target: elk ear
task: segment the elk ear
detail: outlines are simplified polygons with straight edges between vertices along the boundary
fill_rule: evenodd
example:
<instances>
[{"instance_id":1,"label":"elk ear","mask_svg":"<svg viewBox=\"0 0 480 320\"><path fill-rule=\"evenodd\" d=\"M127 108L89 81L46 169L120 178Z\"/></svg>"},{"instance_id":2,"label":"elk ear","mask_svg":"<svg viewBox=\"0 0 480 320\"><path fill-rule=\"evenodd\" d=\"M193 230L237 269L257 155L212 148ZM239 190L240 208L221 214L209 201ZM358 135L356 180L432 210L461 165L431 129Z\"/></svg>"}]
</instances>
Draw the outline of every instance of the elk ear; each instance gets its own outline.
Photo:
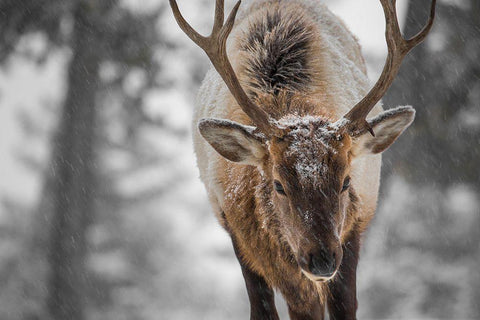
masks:
<instances>
[{"instance_id":1,"label":"elk ear","mask_svg":"<svg viewBox=\"0 0 480 320\"><path fill-rule=\"evenodd\" d=\"M398 107L384 112L372 119L368 120L369 124L373 129L375 136L372 136L368 131L355 139L354 153L356 156L368 154L377 154L382 152L389 148L393 143L413 121L415 117L415 110L409 106L404 107Z\"/></svg>"},{"instance_id":2,"label":"elk ear","mask_svg":"<svg viewBox=\"0 0 480 320\"><path fill-rule=\"evenodd\" d=\"M260 165L267 152L266 145L266 137L259 133L255 132L255 127L248 126L227 120L217 119L202 119L199 123L198 127L201 134L210 145L221 155L225 158L233 162L251 165Z\"/></svg>"}]
</instances>

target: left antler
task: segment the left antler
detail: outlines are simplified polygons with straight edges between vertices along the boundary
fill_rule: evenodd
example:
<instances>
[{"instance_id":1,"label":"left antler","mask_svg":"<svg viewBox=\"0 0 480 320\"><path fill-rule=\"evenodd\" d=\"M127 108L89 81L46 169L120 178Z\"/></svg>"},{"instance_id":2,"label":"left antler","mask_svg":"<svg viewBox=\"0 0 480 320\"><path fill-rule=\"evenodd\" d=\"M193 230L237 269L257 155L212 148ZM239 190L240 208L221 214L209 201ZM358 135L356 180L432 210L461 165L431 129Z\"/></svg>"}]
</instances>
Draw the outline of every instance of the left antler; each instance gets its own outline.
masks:
<instances>
[{"instance_id":1,"label":"left antler","mask_svg":"<svg viewBox=\"0 0 480 320\"><path fill-rule=\"evenodd\" d=\"M396 10L396 0L380 0L384 11L386 22L386 40L388 47L388 56L382 73L378 81L368 94L347 113L343 118L348 120L342 128L347 130L353 136L360 134L368 130L374 136L373 130L366 120L368 114L383 96L391 85L397 74L403 60L406 54L425 39L432 27L435 15L436 0L432 0L429 20L422 30L412 38L407 40L402 35L399 25Z\"/></svg>"},{"instance_id":2,"label":"left antler","mask_svg":"<svg viewBox=\"0 0 480 320\"><path fill-rule=\"evenodd\" d=\"M204 37L194 30L182 16L175 0L169 0L172 9L176 20L180 27L190 38L194 42L205 51L213 65L224 81L241 108L251 119L263 133L267 134L271 133L279 135L282 133L276 127L274 123L267 113L253 102L247 95L241 86L239 81L227 56L226 41L234 25L235 18L241 2L242 1L238 1L224 24L224 0L216 0L215 16L213 29L210 37Z\"/></svg>"}]
</instances>

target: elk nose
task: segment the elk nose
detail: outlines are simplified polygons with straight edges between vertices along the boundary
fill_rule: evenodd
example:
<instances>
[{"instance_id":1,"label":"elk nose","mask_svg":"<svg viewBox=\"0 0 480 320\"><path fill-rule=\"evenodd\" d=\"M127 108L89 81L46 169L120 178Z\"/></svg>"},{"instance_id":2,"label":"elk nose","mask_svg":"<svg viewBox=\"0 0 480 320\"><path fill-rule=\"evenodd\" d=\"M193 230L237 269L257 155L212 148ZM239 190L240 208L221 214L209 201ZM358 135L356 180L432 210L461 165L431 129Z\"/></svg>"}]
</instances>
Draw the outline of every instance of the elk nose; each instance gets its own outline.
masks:
<instances>
[{"instance_id":1,"label":"elk nose","mask_svg":"<svg viewBox=\"0 0 480 320\"><path fill-rule=\"evenodd\" d=\"M319 253L315 254L310 254L310 260L308 266L309 272L315 276L328 278L334 275L337 266L336 263L336 253L328 253L324 251L320 251Z\"/></svg>"}]
</instances>

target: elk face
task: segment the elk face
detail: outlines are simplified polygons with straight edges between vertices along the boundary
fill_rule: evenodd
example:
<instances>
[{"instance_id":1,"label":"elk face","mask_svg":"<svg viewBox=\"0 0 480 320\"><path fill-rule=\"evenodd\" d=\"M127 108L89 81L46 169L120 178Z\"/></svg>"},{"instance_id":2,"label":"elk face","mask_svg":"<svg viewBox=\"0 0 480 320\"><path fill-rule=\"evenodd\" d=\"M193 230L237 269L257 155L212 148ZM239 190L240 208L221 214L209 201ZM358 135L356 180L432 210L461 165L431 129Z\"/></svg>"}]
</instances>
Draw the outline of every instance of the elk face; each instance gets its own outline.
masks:
<instances>
[{"instance_id":1,"label":"elk face","mask_svg":"<svg viewBox=\"0 0 480 320\"><path fill-rule=\"evenodd\" d=\"M303 273L313 280L326 280L334 276L342 259L341 237L347 209L349 205L349 195L350 179L349 174L351 158L351 138L346 134L339 134L330 128L329 123L320 119L310 118L290 119L287 133L281 138L273 138L269 146L272 167L271 172L273 182L272 201L280 222L280 231L289 244Z\"/></svg>"},{"instance_id":2,"label":"elk face","mask_svg":"<svg viewBox=\"0 0 480 320\"><path fill-rule=\"evenodd\" d=\"M281 137L262 134L252 127L225 120L209 119L202 120L199 125L200 133L215 150L226 159L234 162L257 166L264 174L266 181L271 187L270 197L278 220L280 233L288 243L303 273L312 280L325 281L334 277L341 263L343 254L341 241L347 210L350 205L351 180L350 169L355 160L367 154L376 154L385 151L414 119L414 110L409 107L400 107L383 113L368 122L377 135L372 137L368 132L352 137L349 133L321 118L309 117L302 118L294 117L278 123L278 127L283 133Z\"/></svg>"}]
</instances>

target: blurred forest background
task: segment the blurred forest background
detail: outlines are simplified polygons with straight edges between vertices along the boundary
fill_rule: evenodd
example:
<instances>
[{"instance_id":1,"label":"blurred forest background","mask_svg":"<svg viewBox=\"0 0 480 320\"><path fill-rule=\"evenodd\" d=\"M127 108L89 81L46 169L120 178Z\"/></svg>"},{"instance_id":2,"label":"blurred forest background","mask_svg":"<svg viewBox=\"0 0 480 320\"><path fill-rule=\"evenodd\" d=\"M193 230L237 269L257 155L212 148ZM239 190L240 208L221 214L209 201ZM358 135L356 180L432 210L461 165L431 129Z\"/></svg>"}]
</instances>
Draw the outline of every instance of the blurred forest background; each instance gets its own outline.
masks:
<instances>
[{"instance_id":1,"label":"blurred forest background","mask_svg":"<svg viewBox=\"0 0 480 320\"><path fill-rule=\"evenodd\" d=\"M166 319L248 319L249 309L243 279L228 238L213 219L202 185L198 182L190 135L190 119L196 92L209 65L205 56L177 29L166 0L0 0L0 307L0 320ZM386 108L411 103L417 110L417 119L407 133L385 154L380 203L375 220L366 235L359 272L359 319L480 319L480 142L480 0L440 0L434 29L425 44L415 49L407 58L393 87L384 100ZM349 24L364 46L372 82L381 70L385 56L382 11L377 0L324 1ZM398 0L407 35L413 35L425 22L430 1ZM184 1L179 4L193 24L206 33L213 20L213 0ZM362 24L372 24L371 29L362 30Z\"/></svg>"}]
</instances>

